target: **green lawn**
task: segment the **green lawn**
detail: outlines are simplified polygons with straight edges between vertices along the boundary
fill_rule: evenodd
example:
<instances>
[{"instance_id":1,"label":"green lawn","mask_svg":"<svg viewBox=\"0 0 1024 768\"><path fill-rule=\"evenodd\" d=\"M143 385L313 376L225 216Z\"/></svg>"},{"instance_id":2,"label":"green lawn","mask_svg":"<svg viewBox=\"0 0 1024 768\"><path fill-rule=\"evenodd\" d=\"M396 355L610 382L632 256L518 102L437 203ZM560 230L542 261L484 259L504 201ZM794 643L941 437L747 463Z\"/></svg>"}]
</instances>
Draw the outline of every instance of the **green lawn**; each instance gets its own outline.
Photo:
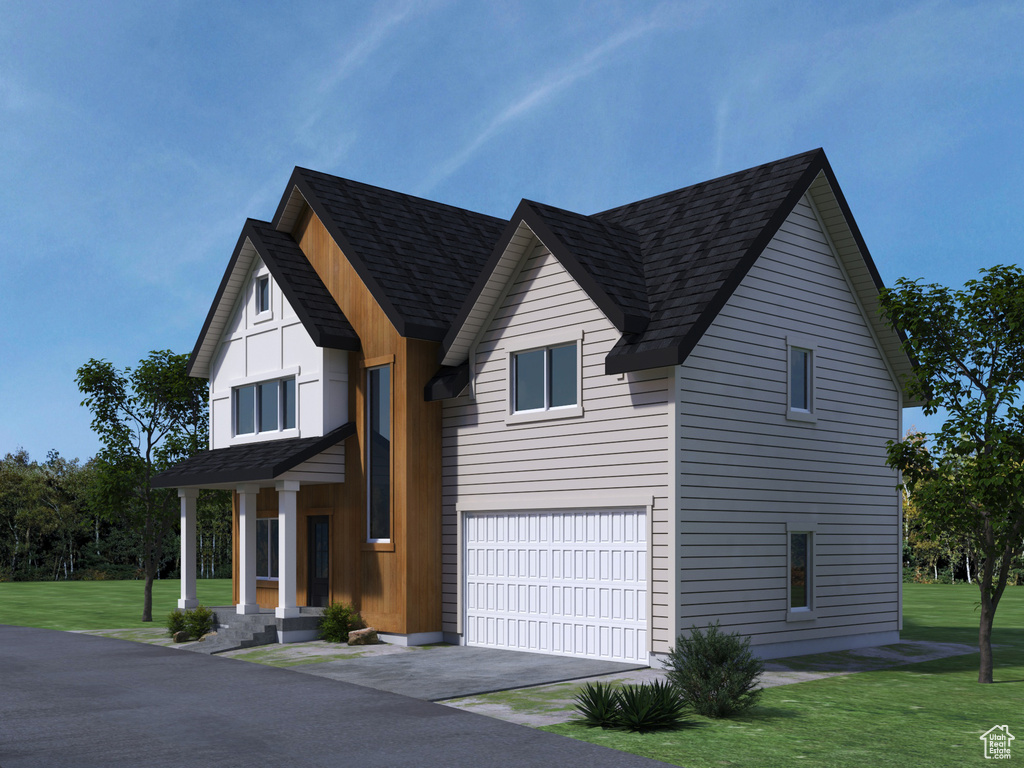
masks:
<instances>
[{"instance_id":1,"label":"green lawn","mask_svg":"<svg viewBox=\"0 0 1024 768\"><path fill-rule=\"evenodd\" d=\"M176 608L180 592L180 580L158 580L153 583L153 624L141 622L145 582L140 580L110 581L8 582L0 583L0 624L6 624L64 630L126 629L162 625L167 614ZM197 597L202 604L209 606L228 605L233 603L231 579L199 579L197 583Z\"/></svg>"},{"instance_id":2,"label":"green lawn","mask_svg":"<svg viewBox=\"0 0 1024 768\"><path fill-rule=\"evenodd\" d=\"M1006 725L1017 738L1011 760L1024 762L1024 587L1008 588L997 613L994 635L996 666L994 685L977 684L978 654L767 689L758 708L741 718L717 721L694 716L689 727L674 731L642 735L588 728L574 723L552 726L543 729L690 768L745 765L754 768L805 766L880 768L908 766L934 768L992 764L984 758L980 735L995 725ZM904 639L975 644L977 639L977 588L967 585L904 585Z\"/></svg>"}]
</instances>

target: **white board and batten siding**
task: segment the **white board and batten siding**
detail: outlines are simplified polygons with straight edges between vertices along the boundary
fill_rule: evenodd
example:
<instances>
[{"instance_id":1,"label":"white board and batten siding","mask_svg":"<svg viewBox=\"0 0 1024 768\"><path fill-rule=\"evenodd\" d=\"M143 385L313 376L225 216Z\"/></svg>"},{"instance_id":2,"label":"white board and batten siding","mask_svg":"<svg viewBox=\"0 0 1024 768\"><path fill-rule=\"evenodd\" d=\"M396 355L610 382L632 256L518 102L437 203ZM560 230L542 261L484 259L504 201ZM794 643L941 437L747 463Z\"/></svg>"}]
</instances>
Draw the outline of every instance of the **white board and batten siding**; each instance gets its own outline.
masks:
<instances>
[{"instance_id":1,"label":"white board and batten siding","mask_svg":"<svg viewBox=\"0 0 1024 768\"><path fill-rule=\"evenodd\" d=\"M900 400L894 381L812 207L804 198L789 217L675 376L677 404L680 630L718 620L724 629L748 635L766 656L858 645L893 637L899 628L900 512L895 473L885 467L886 441L900 438ZM791 530L813 529L814 620L788 621L787 523ZM814 345L814 422L787 419L787 337L798 336Z\"/></svg>"},{"instance_id":2,"label":"white board and batten siding","mask_svg":"<svg viewBox=\"0 0 1024 768\"><path fill-rule=\"evenodd\" d=\"M670 644L671 602L668 593L673 568L668 516L670 443L668 409L670 370L662 369L621 376L604 374L605 357L620 334L546 247L534 242L474 346L472 394L443 403L443 619L445 632L469 642L521 647L519 630L535 650L608 658L604 648L615 648L619 658L646 661L649 650L662 651ZM581 337L582 415L525 422L509 418L509 363L511 353L545 344L553 331ZM496 547L494 542L475 538L488 530L496 536L499 527L533 530L539 538L534 542ZM588 538L592 532L626 519L643 530L630 543ZM634 567L636 579L616 592L604 576L622 574L627 566L613 551L636 554L643 549L643 563ZM533 616L516 617L521 596L532 592L538 597ZM501 591L496 569L516 567L515 587ZM553 539L554 531L574 531L579 526L581 540ZM622 600L645 602L626 614ZM583 559L581 569L567 569L565 561ZM499 630L496 611L504 615L504 630Z\"/></svg>"},{"instance_id":3,"label":"white board and batten siding","mask_svg":"<svg viewBox=\"0 0 1024 768\"><path fill-rule=\"evenodd\" d=\"M252 442L293 437L314 437L323 435L348 421L348 352L317 347L262 261L254 255L254 263L216 351L210 370L210 448L215 449ZM296 429L237 436L233 434L232 391L237 387L287 377L296 378ZM287 479L338 481L344 472L344 445L340 444L296 468ZM270 281L271 311L257 316L254 295L255 277L266 275Z\"/></svg>"}]
</instances>

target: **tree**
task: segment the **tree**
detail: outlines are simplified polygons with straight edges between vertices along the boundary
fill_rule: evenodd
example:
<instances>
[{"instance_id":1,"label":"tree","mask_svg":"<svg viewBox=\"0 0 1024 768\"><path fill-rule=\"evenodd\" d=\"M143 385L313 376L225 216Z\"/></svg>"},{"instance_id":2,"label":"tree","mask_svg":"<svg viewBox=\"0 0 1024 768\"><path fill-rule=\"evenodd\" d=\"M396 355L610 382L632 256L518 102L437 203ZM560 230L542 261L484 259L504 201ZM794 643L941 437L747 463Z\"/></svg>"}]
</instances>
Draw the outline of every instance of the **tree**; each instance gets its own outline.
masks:
<instances>
[{"instance_id":1,"label":"tree","mask_svg":"<svg viewBox=\"0 0 1024 768\"><path fill-rule=\"evenodd\" d=\"M94 499L106 514L141 536L142 550L141 557L145 578L143 621L152 621L152 584L164 555L165 543L179 519L179 501L173 489L153 489L149 483L156 473L196 453L207 446L207 385L204 380L189 377L186 372L187 355L176 355L167 350L151 352L133 371L130 367L120 371L107 361L93 359L78 369L76 381L85 398L83 403L93 414L92 427L103 446L95 459Z\"/></svg>"},{"instance_id":2,"label":"tree","mask_svg":"<svg viewBox=\"0 0 1024 768\"><path fill-rule=\"evenodd\" d=\"M1005 588L1012 562L1024 549L1024 414L1018 403L1024 371L1024 273L1015 266L998 266L982 271L980 279L969 281L960 291L903 279L880 295L882 311L889 323L907 333L906 347L916 360L915 372L907 383L908 394L924 403L924 412L930 416L944 409L947 416L939 432L888 444L888 465L903 472L904 485L911 490L923 524L936 536L941 533L967 543L975 558L980 599L979 645L980 655L979 683L992 683L993 665L991 635L995 613Z\"/></svg>"}]
</instances>

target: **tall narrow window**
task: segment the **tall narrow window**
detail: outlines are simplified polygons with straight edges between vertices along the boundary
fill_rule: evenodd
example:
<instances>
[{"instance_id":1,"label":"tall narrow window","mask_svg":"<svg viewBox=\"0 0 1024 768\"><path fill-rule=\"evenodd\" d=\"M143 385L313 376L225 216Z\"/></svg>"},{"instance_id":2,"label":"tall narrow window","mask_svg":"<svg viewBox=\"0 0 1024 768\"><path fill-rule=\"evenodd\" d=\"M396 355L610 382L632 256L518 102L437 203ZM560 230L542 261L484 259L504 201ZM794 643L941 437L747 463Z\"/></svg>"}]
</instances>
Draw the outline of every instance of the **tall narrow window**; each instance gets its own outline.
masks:
<instances>
[{"instance_id":1,"label":"tall narrow window","mask_svg":"<svg viewBox=\"0 0 1024 768\"><path fill-rule=\"evenodd\" d=\"M235 392L235 404L236 434L251 434L256 432L255 409L255 400L256 386L239 387Z\"/></svg>"},{"instance_id":2,"label":"tall narrow window","mask_svg":"<svg viewBox=\"0 0 1024 768\"><path fill-rule=\"evenodd\" d=\"M390 414L390 366L368 369L367 376L367 536L369 542L391 540L390 525L391 455L390 437L391 433Z\"/></svg>"},{"instance_id":3,"label":"tall narrow window","mask_svg":"<svg viewBox=\"0 0 1024 768\"><path fill-rule=\"evenodd\" d=\"M259 397L259 432L279 430L278 411L279 399L278 382L261 383L258 387Z\"/></svg>"},{"instance_id":4,"label":"tall narrow window","mask_svg":"<svg viewBox=\"0 0 1024 768\"><path fill-rule=\"evenodd\" d=\"M258 518L257 522L256 571L257 578L272 579L277 579L279 574L278 518Z\"/></svg>"},{"instance_id":5,"label":"tall narrow window","mask_svg":"<svg viewBox=\"0 0 1024 768\"><path fill-rule=\"evenodd\" d=\"M811 354L810 350L797 347L790 347L790 406L792 410L808 412L811 410L811 396L810 392L811 370Z\"/></svg>"},{"instance_id":6,"label":"tall narrow window","mask_svg":"<svg viewBox=\"0 0 1024 768\"><path fill-rule=\"evenodd\" d=\"M269 277L263 276L256 279L256 310L258 314L268 312L270 308L270 284Z\"/></svg>"},{"instance_id":7,"label":"tall narrow window","mask_svg":"<svg viewBox=\"0 0 1024 768\"><path fill-rule=\"evenodd\" d=\"M790 595L789 606L791 610L809 610L811 606L811 577L810 558L811 534L807 532L791 532L789 536L790 540L790 578L789 591Z\"/></svg>"},{"instance_id":8,"label":"tall narrow window","mask_svg":"<svg viewBox=\"0 0 1024 768\"><path fill-rule=\"evenodd\" d=\"M296 425L296 383L294 377L281 381L282 413L282 429L293 429Z\"/></svg>"}]
</instances>

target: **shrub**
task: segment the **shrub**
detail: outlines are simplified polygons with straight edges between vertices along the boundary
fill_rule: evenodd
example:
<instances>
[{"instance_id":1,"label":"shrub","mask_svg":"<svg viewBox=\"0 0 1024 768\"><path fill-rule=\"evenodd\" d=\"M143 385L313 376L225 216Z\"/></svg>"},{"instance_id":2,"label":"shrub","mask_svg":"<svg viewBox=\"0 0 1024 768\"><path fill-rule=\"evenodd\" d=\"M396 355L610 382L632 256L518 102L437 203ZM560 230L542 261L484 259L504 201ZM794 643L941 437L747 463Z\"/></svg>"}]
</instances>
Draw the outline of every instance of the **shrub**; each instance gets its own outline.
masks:
<instances>
[{"instance_id":1,"label":"shrub","mask_svg":"<svg viewBox=\"0 0 1024 768\"><path fill-rule=\"evenodd\" d=\"M711 718L726 717L743 711L755 705L762 691L756 684L764 668L764 663L750 652L750 640L735 633L722 633L716 621L703 632L696 626L692 627L689 638L680 636L676 645L669 651L668 668L668 679L682 695L684 702L700 714Z\"/></svg>"},{"instance_id":2,"label":"shrub","mask_svg":"<svg viewBox=\"0 0 1024 768\"><path fill-rule=\"evenodd\" d=\"M576 696L576 708L583 717L583 722L590 727L612 728L618 726L618 698L616 692L610 684L598 682L594 683L587 682Z\"/></svg>"},{"instance_id":3,"label":"shrub","mask_svg":"<svg viewBox=\"0 0 1024 768\"><path fill-rule=\"evenodd\" d=\"M186 622L184 612L180 609L176 609L168 614L166 622L168 633L171 636L180 631L186 631Z\"/></svg>"},{"instance_id":4,"label":"shrub","mask_svg":"<svg viewBox=\"0 0 1024 768\"><path fill-rule=\"evenodd\" d=\"M319 621L318 628L320 639L332 642L347 642L349 631L364 628L365 625L360 615L353 606L342 603L332 603L324 609Z\"/></svg>"},{"instance_id":5,"label":"shrub","mask_svg":"<svg viewBox=\"0 0 1024 768\"><path fill-rule=\"evenodd\" d=\"M212 610L201 605L193 609L189 609L184 612L185 620L185 629L191 637L198 639L210 632L213 626L214 615Z\"/></svg>"},{"instance_id":6,"label":"shrub","mask_svg":"<svg viewBox=\"0 0 1024 768\"><path fill-rule=\"evenodd\" d=\"M618 692L618 720L621 727L637 732L644 732L668 728L680 722L685 704L682 697L671 683L659 680L648 683L625 686Z\"/></svg>"},{"instance_id":7,"label":"shrub","mask_svg":"<svg viewBox=\"0 0 1024 768\"><path fill-rule=\"evenodd\" d=\"M583 717L583 722L590 727L615 728L624 728L631 731L644 732L672 727L681 721L684 705L682 698L672 685L662 680L638 685L627 685L616 691L609 683L586 683L576 697L576 708Z\"/></svg>"},{"instance_id":8,"label":"shrub","mask_svg":"<svg viewBox=\"0 0 1024 768\"><path fill-rule=\"evenodd\" d=\"M166 624L169 635L173 636L177 631L186 631L190 637L197 639L212 630L214 615L212 610L201 605L196 608L184 610L176 609L168 615Z\"/></svg>"}]
</instances>

